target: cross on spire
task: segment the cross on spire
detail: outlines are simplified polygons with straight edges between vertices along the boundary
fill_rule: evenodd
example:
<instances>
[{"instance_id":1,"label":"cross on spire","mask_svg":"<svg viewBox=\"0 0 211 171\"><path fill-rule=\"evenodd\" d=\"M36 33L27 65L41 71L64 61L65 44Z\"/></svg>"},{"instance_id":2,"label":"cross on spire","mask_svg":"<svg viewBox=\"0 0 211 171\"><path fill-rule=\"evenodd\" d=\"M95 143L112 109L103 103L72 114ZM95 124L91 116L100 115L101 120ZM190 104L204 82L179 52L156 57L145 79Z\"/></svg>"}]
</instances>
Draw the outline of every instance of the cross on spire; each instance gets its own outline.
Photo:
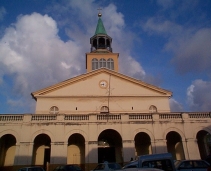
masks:
<instances>
[{"instance_id":1,"label":"cross on spire","mask_svg":"<svg viewBox=\"0 0 211 171\"><path fill-rule=\"evenodd\" d=\"M102 8L101 8L96 9L98 10L98 17L101 17L102 16L101 12Z\"/></svg>"}]
</instances>

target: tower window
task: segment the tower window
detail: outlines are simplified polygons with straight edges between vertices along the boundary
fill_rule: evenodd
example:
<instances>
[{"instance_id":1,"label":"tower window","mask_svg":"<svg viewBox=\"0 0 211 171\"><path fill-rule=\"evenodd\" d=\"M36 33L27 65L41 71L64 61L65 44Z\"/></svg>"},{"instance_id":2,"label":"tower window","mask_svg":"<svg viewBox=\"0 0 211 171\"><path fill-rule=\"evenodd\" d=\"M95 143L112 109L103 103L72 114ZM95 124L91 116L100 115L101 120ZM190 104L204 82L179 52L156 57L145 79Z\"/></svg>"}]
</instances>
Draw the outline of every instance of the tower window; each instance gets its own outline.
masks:
<instances>
[{"instance_id":1,"label":"tower window","mask_svg":"<svg viewBox=\"0 0 211 171\"><path fill-rule=\"evenodd\" d=\"M153 105L151 105L149 109L149 113L156 113L157 112L157 108Z\"/></svg>"},{"instance_id":2,"label":"tower window","mask_svg":"<svg viewBox=\"0 0 211 171\"><path fill-rule=\"evenodd\" d=\"M52 106L50 109L50 114L58 114L59 112L59 108L55 106Z\"/></svg>"},{"instance_id":3,"label":"tower window","mask_svg":"<svg viewBox=\"0 0 211 171\"><path fill-rule=\"evenodd\" d=\"M107 60L103 58L101 58L98 62L98 59L94 58L92 60L92 70L95 70L103 67L106 68L113 70L114 70L114 60L111 58L110 58Z\"/></svg>"},{"instance_id":4,"label":"tower window","mask_svg":"<svg viewBox=\"0 0 211 171\"><path fill-rule=\"evenodd\" d=\"M106 60L103 58L101 58L99 62L99 64L100 68L105 67L106 67Z\"/></svg>"},{"instance_id":5,"label":"tower window","mask_svg":"<svg viewBox=\"0 0 211 171\"><path fill-rule=\"evenodd\" d=\"M104 113L108 113L109 112L109 108L106 106L102 106L101 109L101 111L99 112Z\"/></svg>"},{"instance_id":6,"label":"tower window","mask_svg":"<svg viewBox=\"0 0 211 171\"><path fill-rule=\"evenodd\" d=\"M95 57L93 60L92 58L92 70L94 70L98 69L98 61Z\"/></svg>"},{"instance_id":7,"label":"tower window","mask_svg":"<svg viewBox=\"0 0 211 171\"><path fill-rule=\"evenodd\" d=\"M114 70L114 60L111 58L110 57L107 61L107 68L112 69L110 70Z\"/></svg>"}]
</instances>

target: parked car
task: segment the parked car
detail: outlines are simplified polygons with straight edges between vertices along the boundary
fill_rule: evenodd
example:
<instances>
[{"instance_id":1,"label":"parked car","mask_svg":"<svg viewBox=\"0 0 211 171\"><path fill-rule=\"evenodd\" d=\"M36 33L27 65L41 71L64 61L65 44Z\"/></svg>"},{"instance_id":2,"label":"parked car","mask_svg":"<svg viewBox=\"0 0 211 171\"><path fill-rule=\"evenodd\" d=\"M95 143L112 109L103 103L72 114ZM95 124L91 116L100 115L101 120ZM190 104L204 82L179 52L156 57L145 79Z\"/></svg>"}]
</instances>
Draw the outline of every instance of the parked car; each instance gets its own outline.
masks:
<instances>
[{"instance_id":1,"label":"parked car","mask_svg":"<svg viewBox=\"0 0 211 171\"><path fill-rule=\"evenodd\" d=\"M93 171L125 171L128 169L125 169L123 170L119 164L117 163L113 163L103 162L105 163L101 163L97 165L97 166ZM161 171L160 169L152 168L128 168L129 170L127 171Z\"/></svg>"},{"instance_id":2,"label":"parked car","mask_svg":"<svg viewBox=\"0 0 211 171\"><path fill-rule=\"evenodd\" d=\"M43 171L45 170L41 167L35 166L31 166L33 167L24 167L19 169L18 171Z\"/></svg>"},{"instance_id":3,"label":"parked car","mask_svg":"<svg viewBox=\"0 0 211 171\"><path fill-rule=\"evenodd\" d=\"M156 154L142 155L137 157L137 160L133 161L132 161L124 166L123 169L125 171L143 171L159 169L167 171L173 171L177 170L175 168L173 159L171 154L169 153L159 153L161 154Z\"/></svg>"},{"instance_id":4,"label":"parked car","mask_svg":"<svg viewBox=\"0 0 211 171\"><path fill-rule=\"evenodd\" d=\"M106 161L103 163L99 163L93 171L103 171L116 170L120 170L121 169L121 165L120 165L117 163L110 163Z\"/></svg>"},{"instance_id":5,"label":"parked car","mask_svg":"<svg viewBox=\"0 0 211 171\"><path fill-rule=\"evenodd\" d=\"M72 164L68 164L70 165L64 165L58 166L53 170L56 171L82 171L82 170L78 165Z\"/></svg>"},{"instance_id":6,"label":"parked car","mask_svg":"<svg viewBox=\"0 0 211 171\"><path fill-rule=\"evenodd\" d=\"M210 167L209 163L203 160L177 160L179 161L175 161L175 167L177 171L210 171Z\"/></svg>"},{"instance_id":7,"label":"parked car","mask_svg":"<svg viewBox=\"0 0 211 171\"><path fill-rule=\"evenodd\" d=\"M138 168L138 160L134 160L136 161L132 161L123 166L122 169L131 168Z\"/></svg>"}]
</instances>

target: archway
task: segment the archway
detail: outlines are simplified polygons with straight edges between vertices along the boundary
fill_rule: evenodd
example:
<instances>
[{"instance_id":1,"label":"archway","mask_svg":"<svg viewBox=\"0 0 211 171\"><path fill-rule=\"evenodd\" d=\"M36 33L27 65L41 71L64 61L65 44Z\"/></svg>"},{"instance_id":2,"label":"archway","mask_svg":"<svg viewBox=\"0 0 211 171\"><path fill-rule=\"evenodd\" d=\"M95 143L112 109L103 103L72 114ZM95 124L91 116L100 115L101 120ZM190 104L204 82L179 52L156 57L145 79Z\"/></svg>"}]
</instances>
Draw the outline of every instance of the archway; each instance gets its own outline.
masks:
<instances>
[{"instance_id":1,"label":"archway","mask_svg":"<svg viewBox=\"0 0 211 171\"><path fill-rule=\"evenodd\" d=\"M174 131L169 132L166 136L167 144L167 148L168 152L172 154L174 158L174 159L178 160L182 160L185 159L185 158L182 142L181 136L176 132Z\"/></svg>"},{"instance_id":2,"label":"archway","mask_svg":"<svg viewBox=\"0 0 211 171\"><path fill-rule=\"evenodd\" d=\"M105 130L99 135L98 140L98 163L105 161L112 162L116 162L121 163L123 162L122 147L122 139L120 135L117 131L110 129L106 129L108 130Z\"/></svg>"},{"instance_id":3,"label":"archway","mask_svg":"<svg viewBox=\"0 0 211 171\"><path fill-rule=\"evenodd\" d=\"M7 134L3 136L0 139L0 166L10 166L14 164L15 155L16 147L16 139L13 135L9 134Z\"/></svg>"},{"instance_id":4,"label":"archway","mask_svg":"<svg viewBox=\"0 0 211 171\"><path fill-rule=\"evenodd\" d=\"M202 130L198 132L196 136L198 145L198 147L200 154L201 159L205 159L207 155L211 153L211 135L206 131Z\"/></svg>"},{"instance_id":5,"label":"archway","mask_svg":"<svg viewBox=\"0 0 211 171\"><path fill-rule=\"evenodd\" d=\"M76 133L72 135L71 135L68 140L67 155L67 164L84 164L85 162L85 140L83 136L77 133Z\"/></svg>"},{"instance_id":6,"label":"archway","mask_svg":"<svg viewBox=\"0 0 211 171\"><path fill-rule=\"evenodd\" d=\"M135 143L135 148L136 152L135 156L145 155L146 154L152 154L151 140L148 134L144 133L145 132L141 132L137 134L136 135L134 139Z\"/></svg>"},{"instance_id":7,"label":"archway","mask_svg":"<svg viewBox=\"0 0 211 171\"><path fill-rule=\"evenodd\" d=\"M47 161L49 163L50 163L50 159L51 145L51 140L49 136L45 134L41 134L37 136L36 137L34 141L33 153L32 164L35 165L43 165L44 168L46 168Z\"/></svg>"}]
</instances>

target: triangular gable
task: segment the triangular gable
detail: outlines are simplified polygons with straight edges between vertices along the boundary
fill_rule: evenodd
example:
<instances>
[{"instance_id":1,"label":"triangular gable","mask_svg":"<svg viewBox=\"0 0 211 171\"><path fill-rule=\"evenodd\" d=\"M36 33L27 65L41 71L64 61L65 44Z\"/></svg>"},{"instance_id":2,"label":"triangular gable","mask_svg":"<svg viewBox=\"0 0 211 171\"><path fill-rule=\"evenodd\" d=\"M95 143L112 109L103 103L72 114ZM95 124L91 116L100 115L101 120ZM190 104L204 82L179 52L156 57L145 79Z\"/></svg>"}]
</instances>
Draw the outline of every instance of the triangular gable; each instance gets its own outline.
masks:
<instances>
[{"instance_id":1,"label":"triangular gable","mask_svg":"<svg viewBox=\"0 0 211 171\"><path fill-rule=\"evenodd\" d=\"M91 72L77 76L46 88L37 91L32 93L32 96L36 99L37 96L107 96L108 94L111 96L169 96L169 98L172 94L171 92L157 87L146 83L142 81L138 80L111 70L104 68L100 68L102 69L95 70ZM101 80L106 80L109 84L109 85L106 89L102 89L99 85L99 84Z\"/></svg>"}]
</instances>

